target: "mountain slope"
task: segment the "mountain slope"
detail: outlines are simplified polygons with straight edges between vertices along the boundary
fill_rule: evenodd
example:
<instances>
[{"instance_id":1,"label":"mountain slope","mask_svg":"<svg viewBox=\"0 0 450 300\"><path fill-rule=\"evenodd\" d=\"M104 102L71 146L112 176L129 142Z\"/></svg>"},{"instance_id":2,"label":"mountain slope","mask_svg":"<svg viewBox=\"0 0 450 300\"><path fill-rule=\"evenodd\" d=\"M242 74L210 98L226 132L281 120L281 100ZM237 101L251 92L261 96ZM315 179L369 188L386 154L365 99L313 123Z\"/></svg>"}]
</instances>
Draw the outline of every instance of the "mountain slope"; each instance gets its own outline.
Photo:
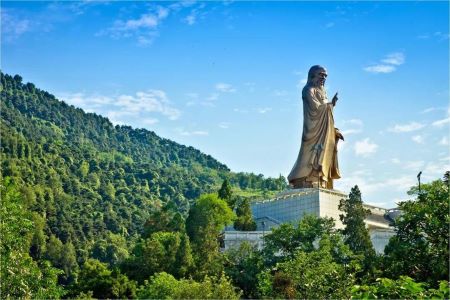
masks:
<instances>
[{"instance_id":1,"label":"mountain slope","mask_svg":"<svg viewBox=\"0 0 450 300\"><path fill-rule=\"evenodd\" d=\"M126 236L139 233L150 211L165 202L174 202L181 213L187 213L189 202L202 194L217 190L223 179L227 178L239 189L256 189L270 191L282 189L285 185L284 177L276 179L245 173L232 173L224 164L192 147L187 147L157 136L154 132L143 129L134 129L128 126L114 126L107 118L76 108L58 100L52 95L35 87L32 83L23 84L20 76L12 76L1 73L1 151L2 177L9 176L21 190L27 206L44 225L36 229L34 236L45 235L44 239L33 238L35 256L42 255L45 240L53 234L64 243L72 242L77 246L93 240L110 232Z\"/></svg>"}]
</instances>

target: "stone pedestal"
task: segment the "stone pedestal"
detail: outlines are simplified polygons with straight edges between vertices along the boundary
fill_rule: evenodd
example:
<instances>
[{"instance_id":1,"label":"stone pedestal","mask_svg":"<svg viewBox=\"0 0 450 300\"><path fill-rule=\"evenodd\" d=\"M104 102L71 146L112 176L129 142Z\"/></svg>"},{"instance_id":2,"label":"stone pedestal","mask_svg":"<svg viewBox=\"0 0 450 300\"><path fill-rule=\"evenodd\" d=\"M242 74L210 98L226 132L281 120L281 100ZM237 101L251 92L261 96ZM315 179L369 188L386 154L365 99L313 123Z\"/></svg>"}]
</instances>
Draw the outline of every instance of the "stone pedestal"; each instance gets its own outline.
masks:
<instances>
[{"instance_id":1,"label":"stone pedestal","mask_svg":"<svg viewBox=\"0 0 450 300\"><path fill-rule=\"evenodd\" d=\"M344 228L339 218L340 212L338 208L340 200L348 196L344 193L339 191L319 188L303 188L301 189L292 189L286 190L278 194L275 198L267 200L252 203L251 207L254 218L257 224L257 231L270 230L274 227L278 227L280 224L289 222L295 224L306 214L310 214L322 217L329 217L333 218L338 229Z\"/></svg>"},{"instance_id":2,"label":"stone pedestal","mask_svg":"<svg viewBox=\"0 0 450 300\"><path fill-rule=\"evenodd\" d=\"M257 230L250 232L235 231L232 227L226 229L224 233L224 243L225 247L223 250L238 246L244 241L251 243L260 249L264 247L263 236L270 234L272 229L277 227L284 223L291 223L295 226L307 213L321 217L330 217L334 219L335 223L335 228L340 229L344 227L338 216L343 213L338 209L340 200L347 197L345 193L335 190L312 188L304 188L300 189L289 189L280 193L274 198L251 203L251 207L254 219L257 224ZM391 226L392 220L399 216L400 211L393 209L390 210L365 204L364 207L370 210L370 214L366 217L365 222L370 234L372 242L377 253L382 254L389 240L395 233Z\"/></svg>"}]
</instances>

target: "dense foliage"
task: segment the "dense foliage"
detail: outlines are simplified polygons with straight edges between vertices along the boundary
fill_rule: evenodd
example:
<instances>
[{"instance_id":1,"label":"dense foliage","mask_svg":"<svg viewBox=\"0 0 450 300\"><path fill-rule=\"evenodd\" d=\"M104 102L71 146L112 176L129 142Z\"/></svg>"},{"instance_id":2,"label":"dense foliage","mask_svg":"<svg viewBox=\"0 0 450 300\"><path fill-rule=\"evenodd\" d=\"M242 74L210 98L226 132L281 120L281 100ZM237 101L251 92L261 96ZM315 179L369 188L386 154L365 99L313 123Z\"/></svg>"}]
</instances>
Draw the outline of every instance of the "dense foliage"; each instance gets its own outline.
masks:
<instances>
[{"instance_id":1,"label":"dense foliage","mask_svg":"<svg viewBox=\"0 0 450 300\"><path fill-rule=\"evenodd\" d=\"M449 280L449 247L450 235L449 231L450 217L449 213L450 209L449 204L449 172L447 172L443 180L437 180L429 184L423 184L420 193L417 187L411 190L410 194L418 196L416 201L408 201L399 203L399 207L402 211L401 217L396 220L396 235L390 241L385 250L386 254L385 263L386 274L392 278L397 278L402 275L407 275L418 281L427 282L436 288L439 280Z\"/></svg>"},{"instance_id":2,"label":"dense foliage","mask_svg":"<svg viewBox=\"0 0 450 300\"><path fill-rule=\"evenodd\" d=\"M283 224L265 235L263 250L246 243L224 252L220 251L223 228L233 225L239 230L255 230L248 199L256 195L266 196L287 186L284 177L266 179L261 175L230 172L225 165L191 147L186 147L162 138L147 130L113 125L105 118L68 105L30 83L23 84L20 76L1 75L1 144L0 271L1 290L0 298L70 298L81 299L102 298L216 299L262 298L449 298L448 274L449 238L449 173L444 179L423 185L420 194L415 187L410 192L418 195L417 200L400 203L403 215L395 222L396 235L390 242L383 257L375 257L365 226L361 195L357 187L353 188L349 198L342 201L344 231L335 230L333 219L305 216L296 224Z\"/></svg>"},{"instance_id":3,"label":"dense foliage","mask_svg":"<svg viewBox=\"0 0 450 300\"><path fill-rule=\"evenodd\" d=\"M30 238L29 253L32 258L38 261L45 259L65 272L58 277L61 284L67 285L74 281L82 265L90 258L95 258L112 266L117 265L126 259L142 233L148 235L157 229L148 222L152 214L158 214L165 205L170 205L177 215L177 222L184 225L190 206L200 195L217 190L224 179L228 179L238 192L259 190L269 192L283 189L287 184L284 178L265 178L261 175L242 173L232 173L225 165L193 148L184 146L158 136L153 132L143 129L134 129L128 126L114 126L107 118L76 108L58 100L52 95L35 87L32 83L23 83L20 75L12 76L1 73L0 103L1 119L0 126L1 138L0 153L2 177L7 177L21 195L21 207L30 214L27 218L34 226L30 226L29 233Z\"/></svg>"},{"instance_id":4,"label":"dense foliage","mask_svg":"<svg viewBox=\"0 0 450 300\"><path fill-rule=\"evenodd\" d=\"M0 197L1 201L0 214L0 231L1 235L0 252L0 262L1 298L59 298L63 293L63 289L57 286L57 275L62 272L52 267L47 262L42 261L40 265L30 257L29 253L30 245L30 235L33 226L32 219L32 214L26 211L22 205L19 193L8 177L0 183Z\"/></svg>"},{"instance_id":5,"label":"dense foliage","mask_svg":"<svg viewBox=\"0 0 450 300\"><path fill-rule=\"evenodd\" d=\"M372 275L376 257L376 254L371 241L368 229L366 228L365 221L366 217L370 214L370 210L364 208L360 190L357 185L350 190L348 198L340 200L339 209L344 213L340 215L340 219L345 227L342 231L345 242L353 252L355 255L359 255L361 262L363 268L360 273L363 276Z\"/></svg>"}]
</instances>

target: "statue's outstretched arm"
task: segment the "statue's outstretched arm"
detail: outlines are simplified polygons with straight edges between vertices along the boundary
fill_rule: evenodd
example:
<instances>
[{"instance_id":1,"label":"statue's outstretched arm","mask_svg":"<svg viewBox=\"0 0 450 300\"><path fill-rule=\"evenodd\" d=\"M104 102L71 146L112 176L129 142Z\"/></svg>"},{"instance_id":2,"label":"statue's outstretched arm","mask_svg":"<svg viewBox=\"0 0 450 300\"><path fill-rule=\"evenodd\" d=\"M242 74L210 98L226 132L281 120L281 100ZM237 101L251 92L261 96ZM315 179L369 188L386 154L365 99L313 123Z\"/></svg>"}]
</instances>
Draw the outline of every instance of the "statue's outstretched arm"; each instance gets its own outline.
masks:
<instances>
[{"instance_id":1,"label":"statue's outstretched arm","mask_svg":"<svg viewBox=\"0 0 450 300\"><path fill-rule=\"evenodd\" d=\"M333 96L332 101L333 102L331 102L333 106L335 106L338 100L338 92L335 92L337 93Z\"/></svg>"}]
</instances>

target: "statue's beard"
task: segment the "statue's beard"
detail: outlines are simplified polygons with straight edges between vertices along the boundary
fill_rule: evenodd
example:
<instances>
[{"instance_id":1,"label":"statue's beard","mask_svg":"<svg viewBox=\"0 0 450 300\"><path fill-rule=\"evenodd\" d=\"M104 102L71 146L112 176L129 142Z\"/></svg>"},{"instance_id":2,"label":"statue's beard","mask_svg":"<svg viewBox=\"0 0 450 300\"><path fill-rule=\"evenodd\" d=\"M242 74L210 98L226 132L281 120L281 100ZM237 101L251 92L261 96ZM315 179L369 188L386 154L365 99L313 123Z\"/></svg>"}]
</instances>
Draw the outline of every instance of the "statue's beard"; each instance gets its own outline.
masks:
<instances>
[{"instance_id":1,"label":"statue's beard","mask_svg":"<svg viewBox=\"0 0 450 300\"><path fill-rule=\"evenodd\" d=\"M314 87L321 92L323 92L324 94L325 90L324 84L320 83L318 79L317 81L314 81L313 84Z\"/></svg>"},{"instance_id":2,"label":"statue's beard","mask_svg":"<svg viewBox=\"0 0 450 300\"><path fill-rule=\"evenodd\" d=\"M317 92L322 95L324 99L327 99L327 93L324 85L319 83L318 81L314 82L313 81L313 85Z\"/></svg>"},{"instance_id":3,"label":"statue's beard","mask_svg":"<svg viewBox=\"0 0 450 300\"><path fill-rule=\"evenodd\" d=\"M324 89L324 84L323 84L319 81L321 80L316 79L312 80L312 85L316 88L320 89Z\"/></svg>"}]
</instances>

